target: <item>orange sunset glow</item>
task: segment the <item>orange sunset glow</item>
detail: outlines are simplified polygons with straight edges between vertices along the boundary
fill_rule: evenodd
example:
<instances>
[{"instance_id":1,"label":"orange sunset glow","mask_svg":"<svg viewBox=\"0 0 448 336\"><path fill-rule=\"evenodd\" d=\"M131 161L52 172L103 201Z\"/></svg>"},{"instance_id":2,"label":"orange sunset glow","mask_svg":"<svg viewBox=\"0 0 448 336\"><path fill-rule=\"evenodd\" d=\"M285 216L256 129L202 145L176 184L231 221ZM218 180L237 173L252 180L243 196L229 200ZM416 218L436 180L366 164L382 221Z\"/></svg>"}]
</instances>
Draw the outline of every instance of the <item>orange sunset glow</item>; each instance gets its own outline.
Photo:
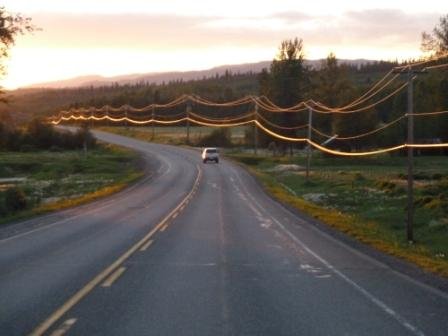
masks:
<instances>
[{"instance_id":1,"label":"orange sunset glow","mask_svg":"<svg viewBox=\"0 0 448 336\"><path fill-rule=\"evenodd\" d=\"M366 1L356 4L350 1L316 1L303 7L296 1L226 1L225 5L204 1L187 2L174 0L156 1L75 1L28 1L6 0L3 4L8 11L21 13L33 18L33 23L42 30L18 38L7 64L8 72L1 82L2 86L11 89L28 85L86 75L112 76L125 74L172 71L200 70L220 65L245 63L269 60L274 57L280 40L298 35L304 39L306 57L310 59L324 58L333 51L338 58L355 59L389 60L415 58L420 56L420 35L422 31L430 31L441 13L448 11L448 3L444 1L427 1L423 3L408 3L404 1Z\"/></svg>"}]
</instances>

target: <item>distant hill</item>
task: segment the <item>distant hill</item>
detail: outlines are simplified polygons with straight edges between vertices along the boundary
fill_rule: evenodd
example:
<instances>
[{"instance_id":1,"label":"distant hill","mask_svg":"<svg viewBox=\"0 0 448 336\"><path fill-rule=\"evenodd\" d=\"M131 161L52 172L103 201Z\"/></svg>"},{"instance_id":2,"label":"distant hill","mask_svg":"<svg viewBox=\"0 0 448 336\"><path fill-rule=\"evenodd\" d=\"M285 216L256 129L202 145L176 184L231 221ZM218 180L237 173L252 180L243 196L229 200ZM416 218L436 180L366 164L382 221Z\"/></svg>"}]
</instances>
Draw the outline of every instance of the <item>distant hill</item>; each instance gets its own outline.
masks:
<instances>
[{"instance_id":1,"label":"distant hill","mask_svg":"<svg viewBox=\"0 0 448 336\"><path fill-rule=\"evenodd\" d=\"M64 88L87 87L91 86L96 87L105 86L109 86L117 84L121 85L141 83L160 84L180 80L186 81L207 78L217 75L223 75L227 70L234 74L241 73L260 73L264 67L269 69L271 61L262 61L262 62L232 65L225 65L216 67L206 70L191 71L183 72L165 72L157 73L135 74L124 75L111 77L105 77L97 75L83 76L64 80L34 84L25 88ZM355 60L338 60L339 64L349 64L359 66L362 64L373 62L365 59L359 59ZM305 63L309 67L317 69L321 66L322 60L306 60Z\"/></svg>"}]
</instances>

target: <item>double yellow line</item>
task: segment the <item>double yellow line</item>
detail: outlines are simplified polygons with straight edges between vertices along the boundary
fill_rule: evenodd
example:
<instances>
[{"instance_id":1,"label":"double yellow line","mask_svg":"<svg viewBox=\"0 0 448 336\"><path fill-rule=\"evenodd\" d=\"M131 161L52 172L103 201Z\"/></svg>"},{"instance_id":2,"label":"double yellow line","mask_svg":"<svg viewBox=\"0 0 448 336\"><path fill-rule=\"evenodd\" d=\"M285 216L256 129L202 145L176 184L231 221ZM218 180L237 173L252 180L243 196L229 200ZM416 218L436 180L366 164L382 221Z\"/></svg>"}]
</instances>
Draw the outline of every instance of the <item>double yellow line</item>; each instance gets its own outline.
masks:
<instances>
[{"instance_id":1,"label":"double yellow line","mask_svg":"<svg viewBox=\"0 0 448 336\"><path fill-rule=\"evenodd\" d=\"M197 164L197 175L191 191L186 196L170 213L138 242L134 245L109 266L100 273L75 294L55 311L29 334L31 336L38 336L42 335L67 312L79 302L97 286L118 269L129 257L146 244L161 228L165 226L170 219L172 219L175 214L190 201L197 189L202 175L202 169Z\"/></svg>"}]
</instances>

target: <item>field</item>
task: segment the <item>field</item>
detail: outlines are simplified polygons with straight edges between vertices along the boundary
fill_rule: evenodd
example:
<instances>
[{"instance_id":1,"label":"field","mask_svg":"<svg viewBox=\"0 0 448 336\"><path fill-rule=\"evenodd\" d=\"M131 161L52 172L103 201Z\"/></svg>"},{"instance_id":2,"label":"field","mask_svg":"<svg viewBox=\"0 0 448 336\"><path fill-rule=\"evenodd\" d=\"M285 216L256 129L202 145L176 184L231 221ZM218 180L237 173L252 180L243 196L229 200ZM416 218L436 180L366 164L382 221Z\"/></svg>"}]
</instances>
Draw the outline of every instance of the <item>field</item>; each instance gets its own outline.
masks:
<instances>
[{"instance_id":1,"label":"field","mask_svg":"<svg viewBox=\"0 0 448 336\"><path fill-rule=\"evenodd\" d=\"M415 244L409 244L406 239L407 188L406 157L377 156L359 159L335 158L324 156L318 153L313 155L310 179L306 180L304 169L305 157L299 154L293 157L258 157L251 155L236 153L228 153L230 157L248 166L251 171L259 177L267 189L276 197L291 204L312 216L366 243L387 252L412 261L431 271L448 276L448 156L415 157L415 207L414 228Z\"/></svg>"},{"instance_id":2,"label":"field","mask_svg":"<svg viewBox=\"0 0 448 336\"><path fill-rule=\"evenodd\" d=\"M154 128L154 138L152 127L102 127L101 129L110 132L136 138L143 140L175 145L186 145L186 127L174 126L162 126ZM190 126L190 144L196 144L203 138L209 135L217 128L200 126ZM246 127L242 126L240 127L233 127L229 129L232 143L236 144L240 144L244 142L245 131Z\"/></svg>"},{"instance_id":3,"label":"field","mask_svg":"<svg viewBox=\"0 0 448 336\"><path fill-rule=\"evenodd\" d=\"M137 154L114 146L102 145L86 153L82 151L40 152L24 153L20 152L0 152L0 211L1 215L0 224L16 219L25 218L37 214L60 209L79 204L110 194L119 190L142 175L141 169L139 167ZM7 201L9 193L11 199L11 191L15 191L12 196L12 200Z\"/></svg>"}]
</instances>

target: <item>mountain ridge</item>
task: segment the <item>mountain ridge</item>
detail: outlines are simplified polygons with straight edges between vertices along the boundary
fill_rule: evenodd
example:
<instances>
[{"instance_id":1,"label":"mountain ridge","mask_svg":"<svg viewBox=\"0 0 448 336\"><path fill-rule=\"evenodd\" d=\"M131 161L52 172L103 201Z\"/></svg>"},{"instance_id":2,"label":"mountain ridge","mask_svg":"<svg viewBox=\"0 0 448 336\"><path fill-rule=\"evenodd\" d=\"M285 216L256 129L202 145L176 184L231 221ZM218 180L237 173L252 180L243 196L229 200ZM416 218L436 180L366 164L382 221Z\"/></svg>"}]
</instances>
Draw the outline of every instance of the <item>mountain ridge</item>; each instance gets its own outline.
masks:
<instances>
[{"instance_id":1,"label":"mountain ridge","mask_svg":"<svg viewBox=\"0 0 448 336\"><path fill-rule=\"evenodd\" d=\"M160 72L129 74L107 77L99 75L87 75L61 80L39 83L23 87L22 89L45 88L49 88L60 89L65 88L110 86L118 84L121 85L130 85L138 83L161 84L179 80L186 81L212 77L217 75L221 76L227 71L234 73L249 73L247 72L260 73L265 68L269 69L270 65L273 61L261 61L261 62L237 64L233 65L223 65L204 70L180 71ZM372 60L360 59L351 60L345 59L338 60L339 64L348 64L358 66L362 64L376 62ZM305 60L305 65L315 69L320 67L323 59L317 60Z\"/></svg>"}]
</instances>

